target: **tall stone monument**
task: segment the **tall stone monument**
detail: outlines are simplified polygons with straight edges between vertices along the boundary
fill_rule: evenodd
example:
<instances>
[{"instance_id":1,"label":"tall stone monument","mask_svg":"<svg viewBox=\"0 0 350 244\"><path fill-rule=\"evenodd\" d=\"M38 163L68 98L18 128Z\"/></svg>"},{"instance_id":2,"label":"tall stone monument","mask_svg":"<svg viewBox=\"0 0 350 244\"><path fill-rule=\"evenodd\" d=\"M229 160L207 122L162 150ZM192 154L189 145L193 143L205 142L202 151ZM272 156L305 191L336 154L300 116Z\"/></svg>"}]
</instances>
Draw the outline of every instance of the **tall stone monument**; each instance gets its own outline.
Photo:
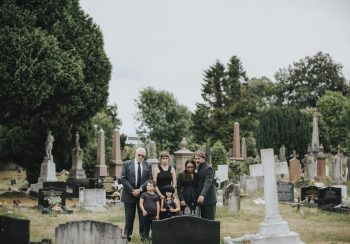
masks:
<instances>
[{"instance_id":1,"label":"tall stone monument","mask_svg":"<svg viewBox=\"0 0 350 244\"><path fill-rule=\"evenodd\" d=\"M180 147L181 149L175 152L174 153L176 157L176 170L178 173L182 172L185 168L185 162L193 156L193 152L187 149L187 143L188 145L186 138L184 137L180 143Z\"/></svg>"},{"instance_id":2,"label":"tall stone monument","mask_svg":"<svg viewBox=\"0 0 350 244\"><path fill-rule=\"evenodd\" d=\"M78 132L76 132L75 137L75 148L72 149L72 167L69 173L68 179L86 179L86 175L84 170L83 167L83 151L80 146L80 137Z\"/></svg>"},{"instance_id":3,"label":"tall stone monument","mask_svg":"<svg viewBox=\"0 0 350 244\"><path fill-rule=\"evenodd\" d=\"M311 149L315 156L316 155L317 157L317 153L319 152L320 143L319 145L319 135L318 122L317 111L314 111L313 116L313 123L312 140Z\"/></svg>"},{"instance_id":4,"label":"tall stone monument","mask_svg":"<svg viewBox=\"0 0 350 244\"><path fill-rule=\"evenodd\" d=\"M112 146L112 155L111 160L109 166L110 166L109 170L109 174L110 176L120 178L121 176L122 165L123 163L121 157L120 137L119 131L120 130L116 129L113 131Z\"/></svg>"},{"instance_id":5,"label":"tall stone monument","mask_svg":"<svg viewBox=\"0 0 350 244\"><path fill-rule=\"evenodd\" d=\"M240 132L239 123L237 122L234 123L233 141L233 159L236 160L242 160L241 156L240 141Z\"/></svg>"},{"instance_id":6,"label":"tall stone monument","mask_svg":"<svg viewBox=\"0 0 350 244\"><path fill-rule=\"evenodd\" d=\"M242 137L242 157L245 161L247 158L247 148L246 141L245 137Z\"/></svg>"},{"instance_id":7,"label":"tall stone monument","mask_svg":"<svg viewBox=\"0 0 350 244\"><path fill-rule=\"evenodd\" d=\"M156 147L156 143L152 140L148 142L147 147L148 157L147 162L151 164L152 166L152 172L154 172L155 168L158 166L159 162L159 160L157 158Z\"/></svg>"},{"instance_id":8,"label":"tall stone monument","mask_svg":"<svg viewBox=\"0 0 350 244\"><path fill-rule=\"evenodd\" d=\"M98 144L97 153L97 162L95 168L95 178L104 177L108 176L107 171L107 167L105 161L105 141L104 130L101 128L99 132Z\"/></svg>"}]
</instances>

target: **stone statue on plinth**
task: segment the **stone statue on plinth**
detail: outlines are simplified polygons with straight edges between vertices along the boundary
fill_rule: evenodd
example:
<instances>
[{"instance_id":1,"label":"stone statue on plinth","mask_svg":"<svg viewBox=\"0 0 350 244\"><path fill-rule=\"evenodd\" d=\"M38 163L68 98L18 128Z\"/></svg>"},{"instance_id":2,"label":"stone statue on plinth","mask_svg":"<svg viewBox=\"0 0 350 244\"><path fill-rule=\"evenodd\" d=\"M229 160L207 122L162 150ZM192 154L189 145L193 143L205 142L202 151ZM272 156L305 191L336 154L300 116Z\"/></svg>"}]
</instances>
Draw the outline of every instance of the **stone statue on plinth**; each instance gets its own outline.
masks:
<instances>
[{"instance_id":1,"label":"stone statue on plinth","mask_svg":"<svg viewBox=\"0 0 350 244\"><path fill-rule=\"evenodd\" d=\"M53 143L55 140L51 133L51 131L48 131L47 139L46 140L45 144L46 158L49 159L53 159L52 151L53 147Z\"/></svg>"}]
</instances>

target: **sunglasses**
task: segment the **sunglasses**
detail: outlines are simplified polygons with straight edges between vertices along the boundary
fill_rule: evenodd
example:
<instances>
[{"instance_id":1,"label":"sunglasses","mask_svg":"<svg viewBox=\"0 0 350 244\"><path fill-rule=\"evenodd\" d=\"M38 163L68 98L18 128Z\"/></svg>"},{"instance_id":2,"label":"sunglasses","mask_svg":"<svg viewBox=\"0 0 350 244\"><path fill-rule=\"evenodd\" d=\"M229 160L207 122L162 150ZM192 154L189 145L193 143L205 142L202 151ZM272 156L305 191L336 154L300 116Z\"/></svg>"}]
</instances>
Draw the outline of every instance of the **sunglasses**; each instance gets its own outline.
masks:
<instances>
[{"instance_id":1,"label":"sunglasses","mask_svg":"<svg viewBox=\"0 0 350 244\"><path fill-rule=\"evenodd\" d=\"M187 166L188 169L190 169L194 168L194 166Z\"/></svg>"},{"instance_id":2,"label":"sunglasses","mask_svg":"<svg viewBox=\"0 0 350 244\"><path fill-rule=\"evenodd\" d=\"M137 155L140 157L145 157L145 155L139 154Z\"/></svg>"}]
</instances>

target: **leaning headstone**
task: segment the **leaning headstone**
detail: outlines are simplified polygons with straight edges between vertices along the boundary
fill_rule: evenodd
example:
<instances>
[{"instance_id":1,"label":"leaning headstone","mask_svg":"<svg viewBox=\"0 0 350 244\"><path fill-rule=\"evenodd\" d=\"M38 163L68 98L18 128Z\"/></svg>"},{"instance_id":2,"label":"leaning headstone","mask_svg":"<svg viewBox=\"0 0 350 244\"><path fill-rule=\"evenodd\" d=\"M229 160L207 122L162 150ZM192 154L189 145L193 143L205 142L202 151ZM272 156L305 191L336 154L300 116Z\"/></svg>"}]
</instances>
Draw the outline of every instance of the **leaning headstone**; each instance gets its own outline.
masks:
<instances>
[{"instance_id":1,"label":"leaning headstone","mask_svg":"<svg viewBox=\"0 0 350 244\"><path fill-rule=\"evenodd\" d=\"M79 196L80 203L80 207L85 210L93 212L106 212L106 193L105 189L85 189L82 191L80 191L80 198Z\"/></svg>"},{"instance_id":2,"label":"leaning headstone","mask_svg":"<svg viewBox=\"0 0 350 244\"><path fill-rule=\"evenodd\" d=\"M99 132L98 146L97 151L97 162L95 168L95 178L103 177L107 176L107 167L105 161L105 139L104 130L101 128Z\"/></svg>"},{"instance_id":3,"label":"leaning headstone","mask_svg":"<svg viewBox=\"0 0 350 244\"><path fill-rule=\"evenodd\" d=\"M72 167L69 173L69 174L68 178L77 179L86 179L86 176L85 171L83 168L83 151L80 147L79 135L77 131L76 133L76 137L75 142L76 145L74 149L72 149Z\"/></svg>"},{"instance_id":4,"label":"leaning headstone","mask_svg":"<svg viewBox=\"0 0 350 244\"><path fill-rule=\"evenodd\" d=\"M163 244L165 243L170 244L220 244L220 222L218 221L208 220L196 217L190 216L176 216L165 220L153 221L152 228L152 244Z\"/></svg>"},{"instance_id":5,"label":"leaning headstone","mask_svg":"<svg viewBox=\"0 0 350 244\"><path fill-rule=\"evenodd\" d=\"M235 212L236 212L240 210L240 188L238 184L234 184L232 183L228 185L224 191L223 202L224 206L225 206L229 207L230 211Z\"/></svg>"},{"instance_id":6,"label":"leaning headstone","mask_svg":"<svg viewBox=\"0 0 350 244\"><path fill-rule=\"evenodd\" d=\"M259 175L264 175L264 187L265 209L265 217L264 222L260 224L259 228L259 232L251 237L251 243L263 244L268 243L284 243L289 244L300 243L300 239L299 234L290 231L289 228L288 223L282 219L282 218L279 214L279 209L277 192L276 175L281 174L280 170L285 167L277 166L276 168L276 163L274 161L274 156L273 149L261 149L262 169ZM225 243L234 243L234 239L225 238Z\"/></svg>"},{"instance_id":7,"label":"leaning headstone","mask_svg":"<svg viewBox=\"0 0 350 244\"><path fill-rule=\"evenodd\" d=\"M30 222L29 220L21 219L14 218L0 215L0 242L5 244L6 243L18 243L29 244L30 242Z\"/></svg>"},{"instance_id":8,"label":"leaning headstone","mask_svg":"<svg viewBox=\"0 0 350 244\"><path fill-rule=\"evenodd\" d=\"M122 234L119 226L109 223L94 221L87 220L81 221L68 222L64 224L60 224L55 230L55 244L94 244L98 243L109 244L126 244L126 239L121 238Z\"/></svg>"},{"instance_id":9,"label":"leaning headstone","mask_svg":"<svg viewBox=\"0 0 350 244\"><path fill-rule=\"evenodd\" d=\"M294 184L290 182L277 182L278 202L294 202Z\"/></svg>"}]
</instances>

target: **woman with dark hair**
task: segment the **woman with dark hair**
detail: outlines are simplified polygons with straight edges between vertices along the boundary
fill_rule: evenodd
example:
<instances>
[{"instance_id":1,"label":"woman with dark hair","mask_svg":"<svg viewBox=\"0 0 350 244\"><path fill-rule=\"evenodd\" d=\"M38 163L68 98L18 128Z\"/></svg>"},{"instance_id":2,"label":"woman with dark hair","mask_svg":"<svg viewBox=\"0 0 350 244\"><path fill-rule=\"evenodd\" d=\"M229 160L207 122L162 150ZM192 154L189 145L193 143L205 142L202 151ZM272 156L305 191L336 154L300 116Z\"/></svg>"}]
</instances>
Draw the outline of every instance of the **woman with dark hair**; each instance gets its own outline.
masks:
<instances>
[{"instance_id":1,"label":"woman with dark hair","mask_svg":"<svg viewBox=\"0 0 350 244\"><path fill-rule=\"evenodd\" d=\"M185 170L179 174L177 184L177 190L181 208L181 215L192 215L199 216L199 212L197 206L197 189L198 179L196 171L195 173L196 165L193 159L188 159L185 164Z\"/></svg>"},{"instance_id":2,"label":"woman with dark hair","mask_svg":"<svg viewBox=\"0 0 350 244\"><path fill-rule=\"evenodd\" d=\"M161 199L165 199L165 191L164 187L168 185L173 185L171 186L176 187L176 173L174 168L170 165L169 164L169 154L167 151L164 151L160 152L160 163L157 168L155 168L153 175L153 179L156 183L156 186L155 191Z\"/></svg>"}]
</instances>

